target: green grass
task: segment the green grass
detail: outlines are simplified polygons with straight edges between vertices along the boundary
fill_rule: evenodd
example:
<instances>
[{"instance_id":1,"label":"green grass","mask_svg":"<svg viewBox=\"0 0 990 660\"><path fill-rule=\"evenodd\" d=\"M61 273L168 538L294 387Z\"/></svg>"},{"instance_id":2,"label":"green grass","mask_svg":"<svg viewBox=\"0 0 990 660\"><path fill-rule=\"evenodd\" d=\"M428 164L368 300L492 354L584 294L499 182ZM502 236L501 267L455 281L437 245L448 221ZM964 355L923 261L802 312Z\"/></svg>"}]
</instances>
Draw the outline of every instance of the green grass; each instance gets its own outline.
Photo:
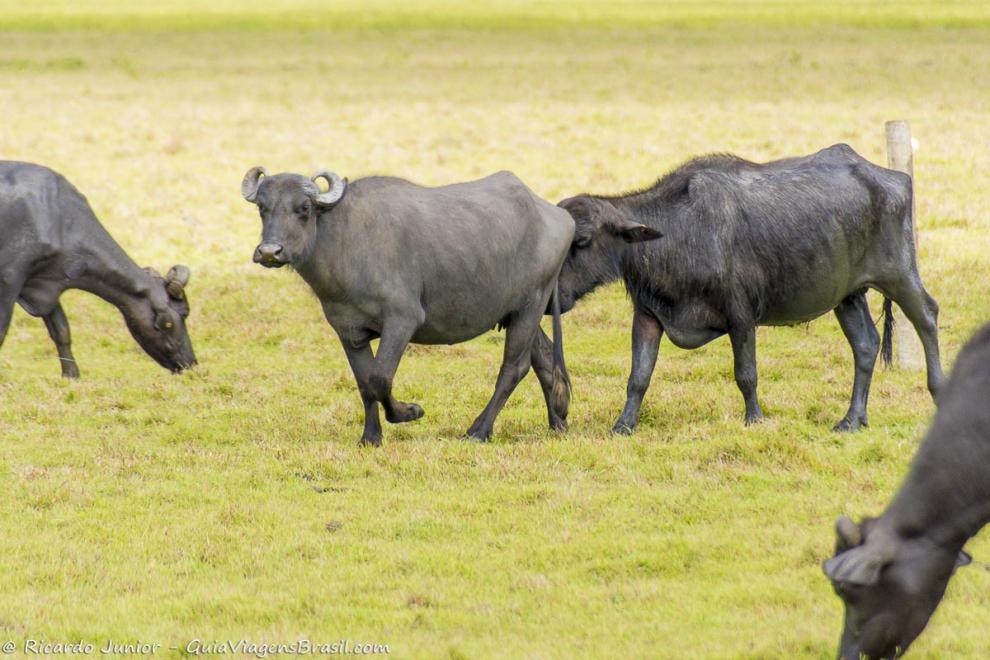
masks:
<instances>
[{"instance_id":1,"label":"green grass","mask_svg":"<svg viewBox=\"0 0 990 660\"><path fill-rule=\"evenodd\" d=\"M342 638L388 643L397 657L827 657L835 651L842 612L818 566L831 551L835 516L879 513L896 488L933 410L921 373L878 370L871 399L871 429L852 436L828 432L847 406L853 360L834 319L757 333L764 424L744 430L727 340L687 353L665 342L637 436L617 439L607 434L623 402L629 355L629 303L617 286L601 291L565 317L565 340L574 389L570 434L550 434L535 378L525 380L500 417L490 446L457 440L491 395L503 337L494 333L455 347L411 347L398 372L397 393L427 409L423 421L387 428L382 450L359 449L360 403L341 349L304 284L293 273L263 271L249 262L261 223L239 194L240 177L250 165L307 173L326 166L349 177L385 172L436 185L510 168L547 199L641 187L692 154L727 150L758 160L809 152L840 140L883 163L883 121L908 118L919 143L916 161L922 275L942 308L940 327L946 366L989 311L990 27L985 3L800 4L787 12L781 3L555 4L430 2L418 12L354 3L155 4L0 3L0 155L52 165L83 190L107 227L140 263L164 269L178 261L193 267L191 331L202 366L178 378L163 372L134 346L115 309L81 292L64 297L83 380L64 383L42 323L18 311L0 356L0 638L155 640L179 648L192 638L332 641ZM978 565L959 572L914 656L984 658L990 650L985 621L990 574ZM990 543L980 536L969 547L978 560L990 560Z\"/></svg>"},{"instance_id":2,"label":"green grass","mask_svg":"<svg viewBox=\"0 0 990 660\"><path fill-rule=\"evenodd\" d=\"M299 29L382 30L465 28L492 30L542 30L580 26L599 28L620 27L624 29L663 26L683 29L762 24L784 27L805 27L819 25L913 28L924 26L961 28L990 26L990 6L978 0L918 0L871 2L856 0L821 2L814 0L744 0L713 2L706 0L612 0L604 3L597 0L541 1L513 0L473 3L462 0L420 0L414 4L388 0L285 0L270 2L263 0L171 0L141 4L126 0L45 0L29 3L0 0L0 27L47 31L72 29L155 30L269 30L274 27Z\"/></svg>"}]
</instances>

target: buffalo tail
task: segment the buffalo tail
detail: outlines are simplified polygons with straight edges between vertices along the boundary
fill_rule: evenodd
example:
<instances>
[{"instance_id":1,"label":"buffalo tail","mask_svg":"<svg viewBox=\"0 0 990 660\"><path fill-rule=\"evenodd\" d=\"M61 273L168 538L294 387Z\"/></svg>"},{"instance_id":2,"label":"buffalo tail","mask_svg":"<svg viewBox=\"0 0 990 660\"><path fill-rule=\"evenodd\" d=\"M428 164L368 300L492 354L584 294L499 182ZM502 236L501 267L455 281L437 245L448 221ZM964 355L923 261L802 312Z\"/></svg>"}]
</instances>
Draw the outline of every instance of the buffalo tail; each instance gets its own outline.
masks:
<instances>
[{"instance_id":1,"label":"buffalo tail","mask_svg":"<svg viewBox=\"0 0 990 660\"><path fill-rule=\"evenodd\" d=\"M552 324L553 340L551 406L558 418L566 423L568 413L571 386L564 359L561 317L559 298L559 284L555 281L552 299Z\"/></svg>"},{"instance_id":2,"label":"buffalo tail","mask_svg":"<svg viewBox=\"0 0 990 660\"><path fill-rule=\"evenodd\" d=\"M883 309L884 325L882 338L881 351L881 357L885 366L889 368L892 364L893 356L893 331L895 322L892 310L892 302L890 298L884 296Z\"/></svg>"}]
</instances>

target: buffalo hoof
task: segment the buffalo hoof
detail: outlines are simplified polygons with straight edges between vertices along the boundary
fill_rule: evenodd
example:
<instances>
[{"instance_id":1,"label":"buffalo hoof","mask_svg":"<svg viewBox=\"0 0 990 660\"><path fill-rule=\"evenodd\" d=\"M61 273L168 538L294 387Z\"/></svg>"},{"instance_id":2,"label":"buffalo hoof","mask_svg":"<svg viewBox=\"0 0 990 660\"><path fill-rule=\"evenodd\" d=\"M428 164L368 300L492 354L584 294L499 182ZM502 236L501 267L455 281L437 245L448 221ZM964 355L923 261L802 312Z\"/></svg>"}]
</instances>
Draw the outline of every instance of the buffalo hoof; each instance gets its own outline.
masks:
<instances>
[{"instance_id":1,"label":"buffalo hoof","mask_svg":"<svg viewBox=\"0 0 990 660\"><path fill-rule=\"evenodd\" d=\"M414 403L400 403L397 407L390 411L386 411L386 420L393 424L409 422L419 419L424 416L424 411L422 407Z\"/></svg>"},{"instance_id":2,"label":"buffalo hoof","mask_svg":"<svg viewBox=\"0 0 990 660\"><path fill-rule=\"evenodd\" d=\"M868 424L865 418L860 418L850 419L849 417L845 417L836 424L832 429L833 432L841 433L842 432L854 432L859 430L864 427L868 427Z\"/></svg>"},{"instance_id":3,"label":"buffalo hoof","mask_svg":"<svg viewBox=\"0 0 990 660\"><path fill-rule=\"evenodd\" d=\"M75 364L69 364L63 365L62 372L62 377L68 379L80 379L80 372L78 368Z\"/></svg>"},{"instance_id":4,"label":"buffalo hoof","mask_svg":"<svg viewBox=\"0 0 990 660\"><path fill-rule=\"evenodd\" d=\"M562 433L567 432L568 428L568 422L564 419L555 419L550 421L549 427L551 431Z\"/></svg>"},{"instance_id":5,"label":"buffalo hoof","mask_svg":"<svg viewBox=\"0 0 990 660\"><path fill-rule=\"evenodd\" d=\"M466 441L483 443L484 442L488 442L492 434L491 430L476 429L472 426L462 438L462 440Z\"/></svg>"},{"instance_id":6,"label":"buffalo hoof","mask_svg":"<svg viewBox=\"0 0 990 660\"><path fill-rule=\"evenodd\" d=\"M629 436L633 434L635 429L635 424L631 425L621 421L618 421L614 426L611 431L612 434L617 435Z\"/></svg>"},{"instance_id":7,"label":"buffalo hoof","mask_svg":"<svg viewBox=\"0 0 990 660\"><path fill-rule=\"evenodd\" d=\"M748 427L753 425L762 423L764 419L762 413L756 413L754 414L747 414L744 419L744 425Z\"/></svg>"},{"instance_id":8,"label":"buffalo hoof","mask_svg":"<svg viewBox=\"0 0 990 660\"><path fill-rule=\"evenodd\" d=\"M362 447L370 446L373 447L380 447L382 443L381 437L369 437L365 436L360 439L358 445Z\"/></svg>"}]
</instances>

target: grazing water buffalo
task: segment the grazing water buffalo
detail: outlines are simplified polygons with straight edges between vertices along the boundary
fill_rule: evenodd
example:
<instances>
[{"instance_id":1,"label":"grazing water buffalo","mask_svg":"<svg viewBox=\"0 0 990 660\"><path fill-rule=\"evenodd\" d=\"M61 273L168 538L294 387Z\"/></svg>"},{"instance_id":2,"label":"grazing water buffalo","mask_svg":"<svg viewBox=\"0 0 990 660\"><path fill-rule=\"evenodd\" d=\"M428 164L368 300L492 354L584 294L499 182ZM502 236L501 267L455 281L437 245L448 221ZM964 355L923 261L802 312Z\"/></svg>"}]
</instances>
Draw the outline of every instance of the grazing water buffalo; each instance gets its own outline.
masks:
<instances>
[{"instance_id":1,"label":"grazing water buffalo","mask_svg":"<svg viewBox=\"0 0 990 660\"><path fill-rule=\"evenodd\" d=\"M941 394L935 419L898 494L880 518L864 520L859 526L844 516L836 522L836 555L824 563L824 570L845 605L845 621L839 649L839 658L892 658L904 652L924 628L940 601L955 569L971 560L962 550L965 543L990 521L990 329L989 325L983 327L961 352L949 380Z\"/></svg>"},{"instance_id":2,"label":"grazing water buffalo","mask_svg":"<svg viewBox=\"0 0 990 660\"><path fill-rule=\"evenodd\" d=\"M140 268L134 263L101 225L83 195L62 176L45 167L25 163L0 161L0 346L4 340L16 301L32 316L42 317L56 346L64 377L78 378L79 372L71 351L69 324L58 299L64 290L74 288L91 292L116 306L121 312L132 335L146 352L166 369L177 372L197 363L184 322L190 310L184 290L190 274L186 266L174 266L164 279L153 270Z\"/></svg>"},{"instance_id":3,"label":"grazing water buffalo","mask_svg":"<svg viewBox=\"0 0 990 660\"><path fill-rule=\"evenodd\" d=\"M574 235L574 223L567 213L538 197L512 174L504 171L477 181L427 188L393 177L369 177L348 183L332 172L322 171L310 178L288 173L269 176L263 167L249 169L242 182L242 196L258 206L263 224L262 240L254 254L254 261L266 267L292 266L318 295L325 317L338 335L356 379L366 413L362 443L380 445L382 435L377 404L382 403L388 422L399 423L418 419L424 413L419 405L395 400L392 395L392 379L407 343L452 344L469 340L497 326L506 328L504 359L491 400L466 433L474 439L488 440L497 414L532 363L545 395L551 428L566 429L568 382L563 358L559 311L555 290L558 274ZM553 314L553 345L538 326L549 304ZM322 193L316 184L322 178L330 187ZM381 340L373 357L370 341Z\"/></svg>"},{"instance_id":4,"label":"grazing water buffalo","mask_svg":"<svg viewBox=\"0 0 990 660\"><path fill-rule=\"evenodd\" d=\"M565 313L579 298L604 283L622 278L633 301L632 362L625 407L612 431L629 434L637 423L641 402L649 384L664 331L675 345L692 350L728 333L734 354L735 380L744 397L746 424L763 418L756 394L755 328L759 325L788 325L809 321L833 309L854 353L855 371L851 406L834 430L852 430L867 425L867 397L880 341L864 297L868 287L877 289L885 295L884 358L890 358L890 298L899 305L920 335L926 355L929 389L934 398L942 381L936 323L938 306L923 288L916 264L912 228L911 180L907 175L871 164L841 143L810 156L757 164L727 154L695 158L664 177L649 189L615 197L581 195L561 201L577 223L575 243L559 277L561 305ZM630 221L648 226L633 237L615 230ZM663 232L662 241L642 243L632 239L653 239Z\"/></svg>"}]
</instances>

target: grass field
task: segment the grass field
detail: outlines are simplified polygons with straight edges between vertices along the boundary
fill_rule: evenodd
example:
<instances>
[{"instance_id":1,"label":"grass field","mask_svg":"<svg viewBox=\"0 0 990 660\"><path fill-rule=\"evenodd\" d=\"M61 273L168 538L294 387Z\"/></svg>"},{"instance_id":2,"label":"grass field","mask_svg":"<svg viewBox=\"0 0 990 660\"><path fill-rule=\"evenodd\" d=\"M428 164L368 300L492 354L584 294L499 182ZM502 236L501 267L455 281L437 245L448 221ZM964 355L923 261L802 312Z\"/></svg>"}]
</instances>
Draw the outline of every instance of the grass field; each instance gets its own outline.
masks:
<instances>
[{"instance_id":1,"label":"grass field","mask_svg":"<svg viewBox=\"0 0 990 660\"><path fill-rule=\"evenodd\" d=\"M908 118L919 144L915 160L922 277L941 306L940 329L945 365L990 313L990 10L986 3L595 3L430 1L414 11L382 2L169 3L0 1L0 158L41 162L63 173L85 193L106 226L138 262L164 270L177 261L193 267L191 332L201 365L174 378L138 350L113 307L79 291L64 296L83 380L65 382L42 323L18 311L0 356L0 639L157 641L175 655L191 640L357 640L388 644L397 657L827 657L836 648L842 611L819 567L833 547L832 521L841 513L877 515L896 488L934 410L920 372L878 370L871 399L871 428L851 436L828 431L847 409L852 357L834 318L757 333L764 424L744 430L727 339L688 353L665 342L637 435L627 439L607 434L624 401L631 309L620 286L605 288L565 317L564 332L574 393L569 434L550 434L535 377L523 382L499 419L491 445L458 440L490 396L501 355L500 333L453 347L411 347L398 372L397 393L427 410L419 423L386 427L383 449L359 449L361 404L341 350L304 283L292 273L264 271L249 260L260 230L257 212L239 196L240 178L250 165L308 173L325 166L351 178L385 172L436 185L509 169L551 201L582 191L615 192L641 186L693 154L726 150L757 160L811 152L840 140L883 164L883 121ZM987 657L990 573L979 563L959 573L913 657ZM990 560L985 534L968 544L977 562Z\"/></svg>"}]
</instances>

